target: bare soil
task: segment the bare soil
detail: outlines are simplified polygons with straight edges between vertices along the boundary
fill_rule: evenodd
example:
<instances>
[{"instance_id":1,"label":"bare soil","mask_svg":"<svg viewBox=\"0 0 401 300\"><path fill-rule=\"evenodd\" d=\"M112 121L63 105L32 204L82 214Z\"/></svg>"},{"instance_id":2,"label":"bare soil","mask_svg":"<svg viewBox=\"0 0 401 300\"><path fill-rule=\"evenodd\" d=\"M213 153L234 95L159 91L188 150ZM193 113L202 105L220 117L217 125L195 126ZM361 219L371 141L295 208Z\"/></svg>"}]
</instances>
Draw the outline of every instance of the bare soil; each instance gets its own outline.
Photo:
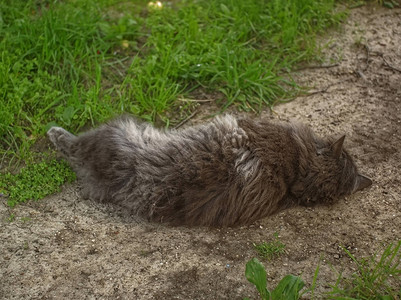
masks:
<instances>
[{"instance_id":1,"label":"bare soil","mask_svg":"<svg viewBox=\"0 0 401 300\"><path fill-rule=\"evenodd\" d=\"M355 270L355 266L339 245L343 246L358 257L372 254L384 244L401 239L401 32L401 9L389 9L367 6L353 10L341 32L333 32L326 55L335 62L328 60L325 68L305 68L296 75L298 81L313 88L308 96L300 97L292 102L275 106L274 112L264 111L261 116L267 118L296 119L311 125L319 135L347 135L346 146L353 155L362 173L371 177L375 182L370 188L349 197L332 206L320 206L312 208L296 207L262 220L250 226L224 229L173 227L139 221L122 213L119 208L99 204L80 198L78 185L65 186L62 192L37 202L29 202L10 210L3 199L0 204L0 299L241 299L246 296L257 298L257 291L244 277L245 263L257 255L252 243L272 240L274 232L278 233L281 241L286 244L286 253L271 261L264 261L268 274L269 286L274 287L283 276L290 273L302 276L305 282L311 283L316 267L321 263L317 291L322 294L335 280L337 275L331 267L348 275ZM206 113L211 107L204 103L199 111ZM8 219L11 213L17 217L11 223Z\"/></svg>"}]
</instances>

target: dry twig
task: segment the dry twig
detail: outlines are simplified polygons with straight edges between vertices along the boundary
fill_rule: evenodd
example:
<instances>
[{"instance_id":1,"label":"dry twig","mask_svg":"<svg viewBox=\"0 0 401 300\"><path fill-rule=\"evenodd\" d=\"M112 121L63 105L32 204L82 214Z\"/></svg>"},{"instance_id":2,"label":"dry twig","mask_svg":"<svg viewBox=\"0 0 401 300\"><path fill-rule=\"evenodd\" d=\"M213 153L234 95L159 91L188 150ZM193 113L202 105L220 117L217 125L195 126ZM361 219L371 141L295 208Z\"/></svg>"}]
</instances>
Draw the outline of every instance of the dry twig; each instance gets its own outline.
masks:
<instances>
[{"instance_id":1,"label":"dry twig","mask_svg":"<svg viewBox=\"0 0 401 300\"><path fill-rule=\"evenodd\" d=\"M339 63L334 63L336 64L326 65L311 65L298 68L293 71L299 71L309 69L316 69L331 68L339 66Z\"/></svg>"},{"instance_id":2,"label":"dry twig","mask_svg":"<svg viewBox=\"0 0 401 300\"><path fill-rule=\"evenodd\" d=\"M308 97L317 94L325 93L329 90L328 89L336 85L340 84L349 80L351 78L346 78L348 79L337 81L339 82L332 83L328 85L324 88L320 90L315 91L310 93L307 93L303 95L299 95L301 96Z\"/></svg>"},{"instance_id":3,"label":"dry twig","mask_svg":"<svg viewBox=\"0 0 401 300\"><path fill-rule=\"evenodd\" d=\"M389 63L385 58L384 55L381 55L382 58L384 62L389 68L393 70L401 73L401 69L399 69L395 67L394 67L391 65Z\"/></svg>"},{"instance_id":4,"label":"dry twig","mask_svg":"<svg viewBox=\"0 0 401 300\"><path fill-rule=\"evenodd\" d=\"M177 129L182 126L197 114L199 112L196 110L193 112L187 117L174 127L176 129Z\"/></svg>"}]
</instances>

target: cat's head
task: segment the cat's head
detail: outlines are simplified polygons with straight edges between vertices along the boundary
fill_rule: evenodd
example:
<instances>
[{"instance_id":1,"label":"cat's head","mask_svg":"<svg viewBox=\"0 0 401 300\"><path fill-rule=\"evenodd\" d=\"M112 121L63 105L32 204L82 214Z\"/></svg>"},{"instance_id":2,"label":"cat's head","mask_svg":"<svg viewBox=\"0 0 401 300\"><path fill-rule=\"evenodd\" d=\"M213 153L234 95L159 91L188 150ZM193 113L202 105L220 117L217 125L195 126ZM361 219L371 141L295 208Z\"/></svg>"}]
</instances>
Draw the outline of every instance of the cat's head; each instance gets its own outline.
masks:
<instances>
[{"instance_id":1,"label":"cat's head","mask_svg":"<svg viewBox=\"0 0 401 300\"><path fill-rule=\"evenodd\" d=\"M314 136L308 148L309 152L307 156L301 157L300 168L300 173L297 181L292 187L291 192L300 204L305 205L312 205L316 203L332 203L344 196L349 195L370 186L372 183L371 179L359 173L356 166L351 157L343 147L345 135L336 140L329 139L327 140L320 139Z\"/></svg>"}]
</instances>

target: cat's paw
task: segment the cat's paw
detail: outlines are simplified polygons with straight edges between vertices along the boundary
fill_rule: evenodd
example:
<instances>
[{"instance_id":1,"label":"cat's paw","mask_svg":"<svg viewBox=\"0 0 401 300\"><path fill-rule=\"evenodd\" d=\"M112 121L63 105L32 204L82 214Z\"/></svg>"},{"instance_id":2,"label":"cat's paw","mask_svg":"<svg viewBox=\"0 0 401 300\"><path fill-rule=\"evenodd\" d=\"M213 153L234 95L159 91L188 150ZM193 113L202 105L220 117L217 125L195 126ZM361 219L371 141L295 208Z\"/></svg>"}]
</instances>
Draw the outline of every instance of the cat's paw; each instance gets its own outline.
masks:
<instances>
[{"instance_id":1,"label":"cat's paw","mask_svg":"<svg viewBox=\"0 0 401 300\"><path fill-rule=\"evenodd\" d=\"M58 145L71 135L69 132L64 129L60 127L52 127L48 130L47 134L51 142L57 147L58 147Z\"/></svg>"},{"instance_id":2,"label":"cat's paw","mask_svg":"<svg viewBox=\"0 0 401 300\"><path fill-rule=\"evenodd\" d=\"M48 136L50 140L54 145L57 149L65 155L69 155L70 149L73 142L76 137L72 134L64 129L60 127L51 127L47 133Z\"/></svg>"}]
</instances>

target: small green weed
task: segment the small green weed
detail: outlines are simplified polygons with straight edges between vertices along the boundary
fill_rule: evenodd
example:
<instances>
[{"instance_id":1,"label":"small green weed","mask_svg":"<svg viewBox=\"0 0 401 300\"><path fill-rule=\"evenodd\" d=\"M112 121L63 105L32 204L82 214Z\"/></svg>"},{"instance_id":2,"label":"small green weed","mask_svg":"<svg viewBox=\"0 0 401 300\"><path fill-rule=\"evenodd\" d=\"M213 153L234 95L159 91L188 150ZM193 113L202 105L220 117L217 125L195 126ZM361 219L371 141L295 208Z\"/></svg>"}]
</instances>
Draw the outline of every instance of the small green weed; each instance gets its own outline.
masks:
<instances>
[{"instance_id":1,"label":"small green weed","mask_svg":"<svg viewBox=\"0 0 401 300\"><path fill-rule=\"evenodd\" d=\"M257 289L258 290L262 300L291 299L295 300L301 298L300 292L304 287L305 285L301 278L293 275L288 275L284 277L273 291L269 291L267 288L267 277L265 269L258 259L254 258L246 264L246 268L245 275L248 281L254 284Z\"/></svg>"},{"instance_id":2,"label":"small green weed","mask_svg":"<svg viewBox=\"0 0 401 300\"><path fill-rule=\"evenodd\" d=\"M401 239L398 242L390 244L386 247L379 258L377 254L367 258L357 259L347 249L342 248L357 266L357 271L353 274L351 278L343 278L340 272L337 281L328 295L330 299L401 299Z\"/></svg>"},{"instance_id":3,"label":"small green weed","mask_svg":"<svg viewBox=\"0 0 401 300\"><path fill-rule=\"evenodd\" d=\"M59 191L61 185L67 182L72 182L75 178L75 173L70 168L65 161L58 161L53 159L49 161L43 161L39 163L29 165L26 167L21 169L19 173L15 175L9 172L5 173L0 173L0 192L6 195L8 204L12 207L21 202L25 202L30 199L37 200L55 192Z\"/></svg>"},{"instance_id":4,"label":"small green weed","mask_svg":"<svg viewBox=\"0 0 401 300\"><path fill-rule=\"evenodd\" d=\"M21 217L20 221L23 223L26 223L31 221L32 219L29 217Z\"/></svg>"},{"instance_id":5,"label":"small green weed","mask_svg":"<svg viewBox=\"0 0 401 300\"><path fill-rule=\"evenodd\" d=\"M261 258L270 260L276 257L277 257L285 252L285 244L284 244L279 240L278 233L274 233L274 238L272 241L268 242L259 243L259 244L254 243L253 245L258 254Z\"/></svg>"},{"instance_id":6,"label":"small green weed","mask_svg":"<svg viewBox=\"0 0 401 300\"><path fill-rule=\"evenodd\" d=\"M15 215L16 214L10 213L9 218L8 216L7 221L11 223L12 222L15 220Z\"/></svg>"}]
</instances>

